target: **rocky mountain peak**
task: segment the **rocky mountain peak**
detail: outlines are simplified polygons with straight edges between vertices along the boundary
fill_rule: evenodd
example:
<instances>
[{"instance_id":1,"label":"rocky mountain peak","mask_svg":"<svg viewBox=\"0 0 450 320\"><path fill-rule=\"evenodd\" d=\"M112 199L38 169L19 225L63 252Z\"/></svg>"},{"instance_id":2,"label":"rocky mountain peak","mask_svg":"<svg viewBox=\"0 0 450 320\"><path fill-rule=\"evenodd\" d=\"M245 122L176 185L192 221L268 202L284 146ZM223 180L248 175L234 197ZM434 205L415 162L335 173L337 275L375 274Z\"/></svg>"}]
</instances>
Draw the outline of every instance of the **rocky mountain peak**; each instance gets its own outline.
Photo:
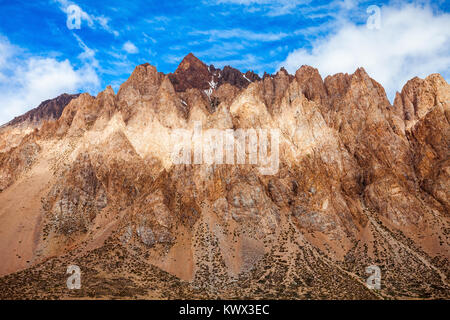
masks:
<instances>
[{"instance_id":1,"label":"rocky mountain peak","mask_svg":"<svg viewBox=\"0 0 450 320\"><path fill-rule=\"evenodd\" d=\"M304 65L296 71L295 77L303 93L307 99L311 100L320 101L324 100L327 95L324 83L317 69L306 65Z\"/></svg>"},{"instance_id":2,"label":"rocky mountain peak","mask_svg":"<svg viewBox=\"0 0 450 320\"><path fill-rule=\"evenodd\" d=\"M196 57L193 53L189 53L189 54L185 56L179 65L175 73L180 73L188 71L192 71L191 72L208 70L208 68L206 64Z\"/></svg>"},{"instance_id":3,"label":"rocky mountain peak","mask_svg":"<svg viewBox=\"0 0 450 320\"><path fill-rule=\"evenodd\" d=\"M259 76L251 70L244 73L230 66L225 66L223 69L217 68L213 65L208 66L193 54L190 53L184 57L174 73L169 74L169 78L177 92L183 92L191 88L199 89L209 96L223 84L227 83L239 88L245 88L252 82L260 80Z\"/></svg>"},{"instance_id":4,"label":"rocky mountain peak","mask_svg":"<svg viewBox=\"0 0 450 320\"><path fill-rule=\"evenodd\" d=\"M209 82L211 81L211 73L207 65L205 64L191 53L189 53L182 61L174 73L169 74L169 78L177 92L182 92L188 89L192 88L196 88L202 90L207 90L210 86Z\"/></svg>"}]
</instances>

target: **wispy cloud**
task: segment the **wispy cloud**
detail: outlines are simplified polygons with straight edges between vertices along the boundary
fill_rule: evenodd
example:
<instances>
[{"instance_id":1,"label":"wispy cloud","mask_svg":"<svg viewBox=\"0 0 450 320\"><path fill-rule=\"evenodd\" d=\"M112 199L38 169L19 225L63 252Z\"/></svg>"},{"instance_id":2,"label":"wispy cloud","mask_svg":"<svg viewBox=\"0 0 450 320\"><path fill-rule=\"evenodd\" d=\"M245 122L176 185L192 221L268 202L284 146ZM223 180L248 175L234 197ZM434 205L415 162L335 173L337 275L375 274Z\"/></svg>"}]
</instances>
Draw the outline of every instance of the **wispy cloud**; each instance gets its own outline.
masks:
<instances>
[{"instance_id":1,"label":"wispy cloud","mask_svg":"<svg viewBox=\"0 0 450 320\"><path fill-rule=\"evenodd\" d=\"M197 36L202 35L210 37L210 40L213 41L220 39L231 39L235 38L243 40L256 41L267 42L280 40L288 36L288 34L280 32L279 33L265 32L256 32L248 30L236 28L237 29L231 29L215 30L217 29L209 30L197 30L191 32L188 34Z\"/></svg>"},{"instance_id":2,"label":"wispy cloud","mask_svg":"<svg viewBox=\"0 0 450 320\"><path fill-rule=\"evenodd\" d=\"M429 6L409 4L411 5L385 6L381 8L381 28L371 30L365 25L357 24L351 20L342 20L335 31L312 41L311 49L300 48L291 52L282 64L292 73L302 65L306 64L317 67L323 76L341 72L353 73L361 65L376 80L384 86L390 99L392 99L396 91L401 89L405 82L415 76L424 77L431 73L440 72L445 76L449 76L450 64L450 15L445 13L435 13Z\"/></svg>"},{"instance_id":3,"label":"wispy cloud","mask_svg":"<svg viewBox=\"0 0 450 320\"><path fill-rule=\"evenodd\" d=\"M87 65L92 68L95 69L99 68L99 63L95 56L95 51L87 46L79 36L74 33L73 34L73 35L76 39L78 44L83 51L78 57L80 59Z\"/></svg>"},{"instance_id":4,"label":"wispy cloud","mask_svg":"<svg viewBox=\"0 0 450 320\"><path fill-rule=\"evenodd\" d=\"M167 24L171 22L173 18L166 16L155 16L149 19L145 19L146 22L152 24Z\"/></svg>"},{"instance_id":5,"label":"wispy cloud","mask_svg":"<svg viewBox=\"0 0 450 320\"><path fill-rule=\"evenodd\" d=\"M279 16L286 15L297 14L296 8L310 3L312 0L217 0L212 2L217 5L223 4L244 6L247 12L254 13L262 13L268 16Z\"/></svg>"},{"instance_id":6,"label":"wispy cloud","mask_svg":"<svg viewBox=\"0 0 450 320\"><path fill-rule=\"evenodd\" d=\"M154 44L158 42L153 38L154 37L149 36L146 32L142 32L144 42L148 42L149 41L153 43Z\"/></svg>"},{"instance_id":7,"label":"wispy cloud","mask_svg":"<svg viewBox=\"0 0 450 320\"><path fill-rule=\"evenodd\" d=\"M206 49L198 51L199 50L195 51L196 56L200 58L210 59L220 59L237 55L242 54L240 53L251 45L246 43L241 42L237 42L231 41L233 42L228 42L215 44L211 46Z\"/></svg>"},{"instance_id":8,"label":"wispy cloud","mask_svg":"<svg viewBox=\"0 0 450 320\"><path fill-rule=\"evenodd\" d=\"M163 59L165 60L163 61L169 64L176 65L174 64L179 64L182 60L184 56L183 55L179 55L167 54L169 55L165 55Z\"/></svg>"}]
</instances>

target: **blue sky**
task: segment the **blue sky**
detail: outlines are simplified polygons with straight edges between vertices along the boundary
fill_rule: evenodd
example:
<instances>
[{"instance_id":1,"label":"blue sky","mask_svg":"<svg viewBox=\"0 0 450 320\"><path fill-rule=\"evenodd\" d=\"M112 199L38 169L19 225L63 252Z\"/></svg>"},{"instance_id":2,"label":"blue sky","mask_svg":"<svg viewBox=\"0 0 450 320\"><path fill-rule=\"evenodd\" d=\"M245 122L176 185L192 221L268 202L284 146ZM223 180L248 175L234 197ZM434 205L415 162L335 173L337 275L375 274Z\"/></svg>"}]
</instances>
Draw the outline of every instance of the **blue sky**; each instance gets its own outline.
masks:
<instances>
[{"instance_id":1,"label":"blue sky","mask_svg":"<svg viewBox=\"0 0 450 320\"><path fill-rule=\"evenodd\" d=\"M136 65L147 62L156 66L158 70L167 73L172 72L187 53L192 52L206 63L220 67L231 65L243 71L252 70L261 74L265 71L272 73L284 65L292 73L304 63L318 68L323 77L338 72L353 72L357 66L364 66L369 74L384 85L390 98L409 79L416 75L422 77L438 71L448 80L450 61L450 1L374 1L244 0L176 1L130 1L44 0L40 1L12 0L0 0L0 124L35 106L41 101L65 92L89 92L94 95L111 84L116 92L120 84L126 80ZM375 12L367 10L373 4L380 9L380 24L375 28L368 28L368 19Z\"/></svg>"}]
</instances>

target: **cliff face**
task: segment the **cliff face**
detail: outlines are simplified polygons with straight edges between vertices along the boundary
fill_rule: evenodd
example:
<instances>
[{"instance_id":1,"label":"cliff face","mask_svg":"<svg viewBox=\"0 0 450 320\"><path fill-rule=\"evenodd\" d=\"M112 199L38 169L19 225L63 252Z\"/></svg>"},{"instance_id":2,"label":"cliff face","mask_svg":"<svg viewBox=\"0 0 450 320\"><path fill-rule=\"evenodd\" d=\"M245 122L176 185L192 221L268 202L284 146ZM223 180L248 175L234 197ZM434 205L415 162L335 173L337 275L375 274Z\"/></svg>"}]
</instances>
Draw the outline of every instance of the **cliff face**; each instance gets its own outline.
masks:
<instances>
[{"instance_id":1,"label":"cliff face","mask_svg":"<svg viewBox=\"0 0 450 320\"><path fill-rule=\"evenodd\" d=\"M292 76L284 70L262 77L227 67L222 70L207 66L192 55L188 55L173 74L165 75L149 64L138 66L116 95L110 87L94 98L85 93L70 101L57 120L47 122L24 138L19 145L0 154L0 254L4 263L0 264L1 297L68 297L72 296L172 298L241 297L264 298L330 298L449 297L449 137L450 87L439 74L409 80L391 106L382 87L361 68L353 74L336 74L323 80L316 69L304 65ZM262 174L257 164L220 164L173 164L173 129L191 130L199 124L206 129L279 129L279 166L273 175ZM83 271L83 288L75 293L65 290L65 269L68 264L78 264ZM365 286L368 265L378 265L382 273L382 290L372 291ZM48 284L45 289L33 289L33 280Z\"/></svg>"}]
</instances>

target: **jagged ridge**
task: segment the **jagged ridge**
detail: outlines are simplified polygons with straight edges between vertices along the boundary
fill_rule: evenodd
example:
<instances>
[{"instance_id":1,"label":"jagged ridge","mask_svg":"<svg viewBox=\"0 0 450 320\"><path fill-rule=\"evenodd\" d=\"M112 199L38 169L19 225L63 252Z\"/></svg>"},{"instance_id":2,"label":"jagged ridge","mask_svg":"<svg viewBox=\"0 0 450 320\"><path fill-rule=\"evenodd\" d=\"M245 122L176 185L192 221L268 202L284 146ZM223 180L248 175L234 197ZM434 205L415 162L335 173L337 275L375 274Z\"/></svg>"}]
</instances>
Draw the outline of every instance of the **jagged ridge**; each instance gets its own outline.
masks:
<instances>
[{"instance_id":1,"label":"jagged ridge","mask_svg":"<svg viewBox=\"0 0 450 320\"><path fill-rule=\"evenodd\" d=\"M164 75L148 64L138 66L116 95L110 87L95 97L84 94L68 103L58 120L43 123L42 128L27 135L18 146L0 155L0 177L8 179L0 194L2 239L0 253L5 262L0 267L2 288L14 288L0 292L0 297L68 297L71 293L30 289L34 282L59 283L61 276L51 274L51 266L76 262L89 269L84 295L93 297L118 296L112 279L119 277L127 289L122 297L168 297L160 292L169 289L162 283L166 277L152 278L154 290L142 290L150 264L184 281L174 283L179 289L174 297L227 298L243 297L262 298L448 298L449 254L449 156L449 84L438 74L408 82L391 106L382 87L361 68L353 74L338 74L322 79L316 69L304 65L292 76L284 70L241 86L241 76L230 76L220 85L210 86L209 77L216 72L191 55L184 59L174 74ZM174 165L170 159L170 130L174 128L192 128L194 121L200 121L204 129L279 128L281 132L279 172L271 176L262 176L254 165ZM377 264L382 271L382 291L369 291L365 286L365 267ZM21 209L18 197L26 189L28 207ZM102 279L111 285L111 295L101 286ZM35 276L24 284L20 279L30 274ZM124 267L114 270L111 259ZM138 261L139 267L132 268L132 261ZM17 166L17 158L25 160Z\"/></svg>"}]
</instances>

